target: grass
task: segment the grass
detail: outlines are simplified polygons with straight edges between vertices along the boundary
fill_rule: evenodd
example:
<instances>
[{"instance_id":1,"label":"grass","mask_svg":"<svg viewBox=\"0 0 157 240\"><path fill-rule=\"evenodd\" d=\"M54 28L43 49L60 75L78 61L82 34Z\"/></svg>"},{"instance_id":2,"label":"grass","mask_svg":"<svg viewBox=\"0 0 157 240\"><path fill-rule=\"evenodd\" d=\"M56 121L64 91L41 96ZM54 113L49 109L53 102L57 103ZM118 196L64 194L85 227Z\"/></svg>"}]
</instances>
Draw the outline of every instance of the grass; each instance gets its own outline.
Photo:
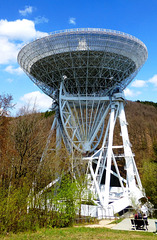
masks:
<instances>
[{"instance_id":1,"label":"grass","mask_svg":"<svg viewBox=\"0 0 157 240\"><path fill-rule=\"evenodd\" d=\"M36 232L32 233L28 232L24 233L13 234L9 233L8 235L2 235L1 234L0 239L7 240L38 240L42 239L47 240L85 240L83 239L90 240L126 240L130 239L147 240L153 240L157 239L157 235L153 234L154 233L142 232L121 231L120 231L108 229L106 228L95 228L75 227L71 227L73 228L53 229L41 229Z\"/></svg>"},{"instance_id":2,"label":"grass","mask_svg":"<svg viewBox=\"0 0 157 240\"><path fill-rule=\"evenodd\" d=\"M121 220L122 222L124 218L121 218L117 219L113 221L110 223L108 224L117 224L121 222Z\"/></svg>"}]
</instances>

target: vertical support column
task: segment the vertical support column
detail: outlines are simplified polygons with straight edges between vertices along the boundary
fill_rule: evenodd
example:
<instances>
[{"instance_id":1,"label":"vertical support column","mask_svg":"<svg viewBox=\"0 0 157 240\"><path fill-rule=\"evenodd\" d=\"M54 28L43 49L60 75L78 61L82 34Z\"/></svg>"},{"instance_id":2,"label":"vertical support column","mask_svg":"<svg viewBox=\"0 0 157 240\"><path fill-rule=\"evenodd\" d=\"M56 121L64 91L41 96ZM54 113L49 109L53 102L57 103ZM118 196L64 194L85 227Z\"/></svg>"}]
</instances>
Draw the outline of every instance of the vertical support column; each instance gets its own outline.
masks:
<instances>
[{"instance_id":1,"label":"vertical support column","mask_svg":"<svg viewBox=\"0 0 157 240\"><path fill-rule=\"evenodd\" d=\"M43 160L43 159L45 156L47 152L50 142L51 137L53 132L55 128L57 123L57 119L56 115L55 115L51 128L49 135L47 140L46 145L40 160L40 164Z\"/></svg>"},{"instance_id":2,"label":"vertical support column","mask_svg":"<svg viewBox=\"0 0 157 240\"><path fill-rule=\"evenodd\" d=\"M111 169L112 153L113 137L114 128L114 124L115 120L114 122L115 112L115 106L113 102L111 105L110 121L109 119L110 123L109 132L108 142L107 157L106 176L105 183L104 202L104 206L107 206L109 202L109 197L110 185L111 173Z\"/></svg>"},{"instance_id":3,"label":"vertical support column","mask_svg":"<svg viewBox=\"0 0 157 240\"><path fill-rule=\"evenodd\" d=\"M92 161L90 159L89 162L89 167L91 174L91 175L93 179L97 194L98 194L99 200L101 204L102 206L103 204L102 194L101 194L99 186L94 173L92 165Z\"/></svg>"},{"instance_id":4,"label":"vertical support column","mask_svg":"<svg viewBox=\"0 0 157 240\"><path fill-rule=\"evenodd\" d=\"M61 137L62 139L60 128L58 121L57 119L56 133L56 150L60 149L61 147Z\"/></svg>"},{"instance_id":5,"label":"vertical support column","mask_svg":"<svg viewBox=\"0 0 157 240\"><path fill-rule=\"evenodd\" d=\"M59 121L59 109L57 109L56 112L56 116L57 120L56 125L56 150L60 149L61 147L61 140L62 136L61 135L61 131Z\"/></svg>"},{"instance_id":6,"label":"vertical support column","mask_svg":"<svg viewBox=\"0 0 157 240\"><path fill-rule=\"evenodd\" d=\"M127 180L128 186L128 190L134 190L136 186L135 178L134 174L135 174L133 161L133 157L131 148L128 134L127 127L126 119L125 115L123 102L121 101L120 103L119 118L121 130L123 144L124 148L124 152L126 167Z\"/></svg>"}]
</instances>

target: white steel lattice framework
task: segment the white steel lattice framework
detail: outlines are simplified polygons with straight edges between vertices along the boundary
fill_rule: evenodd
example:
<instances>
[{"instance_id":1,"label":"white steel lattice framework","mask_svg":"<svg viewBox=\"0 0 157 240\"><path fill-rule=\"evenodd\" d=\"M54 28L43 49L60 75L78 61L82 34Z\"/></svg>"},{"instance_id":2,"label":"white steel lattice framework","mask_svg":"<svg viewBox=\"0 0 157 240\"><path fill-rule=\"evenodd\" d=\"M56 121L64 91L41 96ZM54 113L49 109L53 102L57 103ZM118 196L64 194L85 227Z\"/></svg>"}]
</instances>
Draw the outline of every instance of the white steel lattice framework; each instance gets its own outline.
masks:
<instances>
[{"instance_id":1,"label":"white steel lattice framework","mask_svg":"<svg viewBox=\"0 0 157 240\"><path fill-rule=\"evenodd\" d=\"M21 67L32 80L36 84L48 95L53 99L53 105L55 105L56 115L52 128L59 125L57 133L58 145L61 135L69 152L71 152L73 148L87 156L83 159L88 161L89 178L90 188L98 198L98 201L103 208L109 207L113 209L114 213L118 212L131 204L130 199L133 198L138 201L143 195L141 183L132 152L129 140L124 109L124 100L123 91L143 65L147 58L147 48L141 41L131 35L116 31L101 29L73 29L56 32L28 44L19 52L18 61ZM114 131L117 118L119 119L120 131L122 138L121 144L114 145Z\"/></svg>"}]
</instances>

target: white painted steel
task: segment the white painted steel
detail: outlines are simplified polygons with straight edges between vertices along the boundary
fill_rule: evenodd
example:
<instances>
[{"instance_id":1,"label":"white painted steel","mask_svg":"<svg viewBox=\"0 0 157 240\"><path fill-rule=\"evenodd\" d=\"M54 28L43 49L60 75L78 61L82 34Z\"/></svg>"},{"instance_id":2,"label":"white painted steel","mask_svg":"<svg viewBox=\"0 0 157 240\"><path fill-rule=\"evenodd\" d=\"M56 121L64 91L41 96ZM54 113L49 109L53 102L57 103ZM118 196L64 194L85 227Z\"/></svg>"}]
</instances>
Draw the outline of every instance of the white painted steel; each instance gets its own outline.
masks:
<instances>
[{"instance_id":1,"label":"white painted steel","mask_svg":"<svg viewBox=\"0 0 157 240\"><path fill-rule=\"evenodd\" d=\"M146 46L138 39L130 35L116 31L104 29L91 29L87 28L85 29L74 29L62 31L56 33L39 39L26 45L18 54L18 62L29 77L48 95L53 98L53 94L55 90L60 88L60 84L65 78L67 83L67 91L74 95L80 92L81 95L87 96L95 93L95 96L105 96L112 90L118 86L123 90L135 76L146 60L148 55ZM80 47L82 41L85 43Z\"/></svg>"},{"instance_id":2,"label":"white painted steel","mask_svg":"<svg viewBox=\"0 0 157 240\"><path fill-rule=\"evenodd\" d=\"M66 147L73 157L73 148L86 155L85 160L88 161L88 169L90 173L92 181L90 189L95 195L104 212L113 214L121 210L129 204L131 198L135 198L137 202L143 195L141 182L130 145L124 109L124 98L123 91L135 76L146 60L148 55L146 46L138 39L128 34L112 30L96 28L82 28L80 29L74 29L58 31L30 43L23 47L18 55L18 61L21 67L36 85L52 98L56 107L56 116L52 128L57 127L56 136L56 147L61 147L60 141L62 136ZM113 147L114 133L117 118L119 120L122 138L122 144ZM119 182L119 188L113 188L110 183L114 176ZM41 160L42 161L46 153L50 141L51 133ZM123 170L126 174L122 174L122 170L119 161L124 161L126 166ZM105 134L102 143L101 142L105 125L108 118ZM72 162L72 172L74 165ZM118 151L122 151L120 155Z\"/></svg>"},{"instance_id":3,"label":"white painted steel","mask_svg":"<svg viewBox=\"0 0 157 240\"><path fill-rule=\"evenodd\" d=\"M64 130L68 139L78 151L85 152L92 152L99 144L103 134L104 126L105 119L109 111L110 106L109 101L109 97L92 97L88 96L88 97L83 96L83 97L79 95L74 97L70 95L66 92L65 87L62 82L60 88L59 103L60 115L63 125Z\"/></svg>"},{"instance_id":4,"label":"white painted steel","mask_svg":"<svg viewBox=\"0 0 157 240\"><path fill-rule=\"evenodd\" d=\"M106 156L107 154L106 162L107 160L106 173L105 185L104 200L104 206L107 206L109 203L109 192L110 186L111 172L110 174L111 169L112 153L113 138L114 126L115 109L115 107L112 103L111 107L110 120L109 119L110 123L109 132L108 144L107 151Z\"/></svg>"},{"instance_id":5,"label":"white painted steel","mask_svg":"<svg viewBox=\"0 0 157 240\"><path fill-rule=\"evenodd\" d=\"M111 109L110 116L104 137L103 143L101 148L89 158L90 164L90 172L92 166L91 162L96 163L96 168L94 173L93 167L91 175L93 179L93 184L95 185L95 189L96 193L99 197L101 206L105 209L111 205L115 213L119 211L132 204L133 200L137 205L142 197L145 197L145 193L143 191L142 186L137 168L134 159L128 134L127 125L124 109L124 102L123 104L124 99L123 95L118 93L113 96L111 103ZM115 125L117 118L119 121L123 145L113 146L114 132ZM118 155L114 154L114 149L123 149L124 154L120 156L125 160L125 164L123 166L123 172L126 171L126 178L122 177L117 163ZM118 197L114 198L113 196L116 192L114 193L111 186L111 176L115 176L118 180L121 188L121 193ZM102 176L105 170L106 176L102 183ZM112 170L111 166L115 166L115 171ZM125 204L121 205L122 202L125 202ZM93 187L91 190L93 191Z\"/></svg>"}]
</instances>

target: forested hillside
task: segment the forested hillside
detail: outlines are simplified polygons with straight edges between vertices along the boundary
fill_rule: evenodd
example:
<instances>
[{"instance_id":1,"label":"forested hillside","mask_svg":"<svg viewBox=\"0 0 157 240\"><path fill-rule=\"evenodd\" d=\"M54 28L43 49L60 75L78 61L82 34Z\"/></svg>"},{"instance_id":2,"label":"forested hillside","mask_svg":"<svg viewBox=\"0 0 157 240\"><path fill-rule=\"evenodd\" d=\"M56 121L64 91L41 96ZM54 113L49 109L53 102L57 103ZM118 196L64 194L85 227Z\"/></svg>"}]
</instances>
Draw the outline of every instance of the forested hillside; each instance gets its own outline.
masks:
<instances>
[{"instance_id":1,"label":"forested hillside","mask_svg":"<svg viewBox=\"0 0 157 240\"><path fill-rule=\"evenodd\" d=\"M129 134L132 145L133 152L135 153L135 158L137 165L138 169L140 173L143 186L145 188L146 194L155 207L157 207L157 104L152 104L152 102L142 102L144 103L136 102L129 102L126 106L126 113L127 117Z\"/></svg>"},{"instance_id":2,"label":"forested hillside","mask_svg":"<svg viewBox=\"0 0 157 240\"><path fill-rule=\"evenodd\" d=\"M59 151L57 156L53 151L45 159L41 168L39 168L40 161L53 120L54 116L53 112L40 113L32 112L28 112L26 108L21 109L19 116L14 118L8 117L8 113L12 99L6 96L6 102L1 106L0 123L0 207L0 219L4 219L4 222L0 220L0 232L4 228L7 218L7 227L8 231L13 229L12 222L14 221L18 224L22 224L21 220L26 213L27 209L27 198L32 188L32 183L36 182L34 191L39 192L51 180L56 179L58 175L70 168L70 157L64 147ZM132 146L133 153L135 153L135 159L141 178L143 186L146 190L146 194L155 207L157 207L157 123L157 109L156 105L145 103L127 101L125 106L129 135ZM62 194L68 197L74 201L74 194L70 195L67 188ZM115 132L115 136L116 142L120 142L120 135L116 127ZM55 142L52 135L52 141L51 148L53 149L55 145ZM71 222L71 212L70 214L69 223ZM25 229L29 229L30 227L26 225ZM64 183L66 187L71 186ZM30 219L27 219L29 223L30 225ZM15 226L15 228L19 228L19 226ZM72 187L73 191L76 188ZM1 99L4 99L4 95Z\"/></svg>"},{"instance_id":3,"label":"forested hillside","mask_svg":"<svg viewBox=\"0 0 157 240\"><path fill-rule=\"evenodd\" d=\"M0 138L1 144L0 148L1 166L0 170L1 172L1 181L9 182L10 177L18 179L27 175L34 177L32 174L34 174L41 157L43 151L45 146L47 137L54 117L54 113L50 112L42 113L33 113L31 114L26 111L26 109L22 109L20 113L21 116L14 118L9 118L3 115L0 119ZM126 118L128 123L128 128L130 141L132 145L132 150L135 155L136 163L141 175L143 174L142 169L145 162L157 163L157 108L155 103L147 102L135 102L127 101L125 107L126 114ZM115 130L115 138L117 142L121 141L119 131ZM52 157L54 162L56 160Z\"/></svg>"},{"instance_id":4,"label":"forested hillside","mask_svg":"<svg viewBox=\"0 0 157 240\"><path fill-rule=\"evenodd\" d=\"M135 153L136 157L136 161L139 166L141 162L142 164L143 159L149 158L155 160L157 156L157 151L156 153L157 147L157 107L137 102L127 102L126 106L125 106L127 122L128 122L128 129L129 133L130 141L132 145L133 152Z\"/></svg>"}]
</instances>

